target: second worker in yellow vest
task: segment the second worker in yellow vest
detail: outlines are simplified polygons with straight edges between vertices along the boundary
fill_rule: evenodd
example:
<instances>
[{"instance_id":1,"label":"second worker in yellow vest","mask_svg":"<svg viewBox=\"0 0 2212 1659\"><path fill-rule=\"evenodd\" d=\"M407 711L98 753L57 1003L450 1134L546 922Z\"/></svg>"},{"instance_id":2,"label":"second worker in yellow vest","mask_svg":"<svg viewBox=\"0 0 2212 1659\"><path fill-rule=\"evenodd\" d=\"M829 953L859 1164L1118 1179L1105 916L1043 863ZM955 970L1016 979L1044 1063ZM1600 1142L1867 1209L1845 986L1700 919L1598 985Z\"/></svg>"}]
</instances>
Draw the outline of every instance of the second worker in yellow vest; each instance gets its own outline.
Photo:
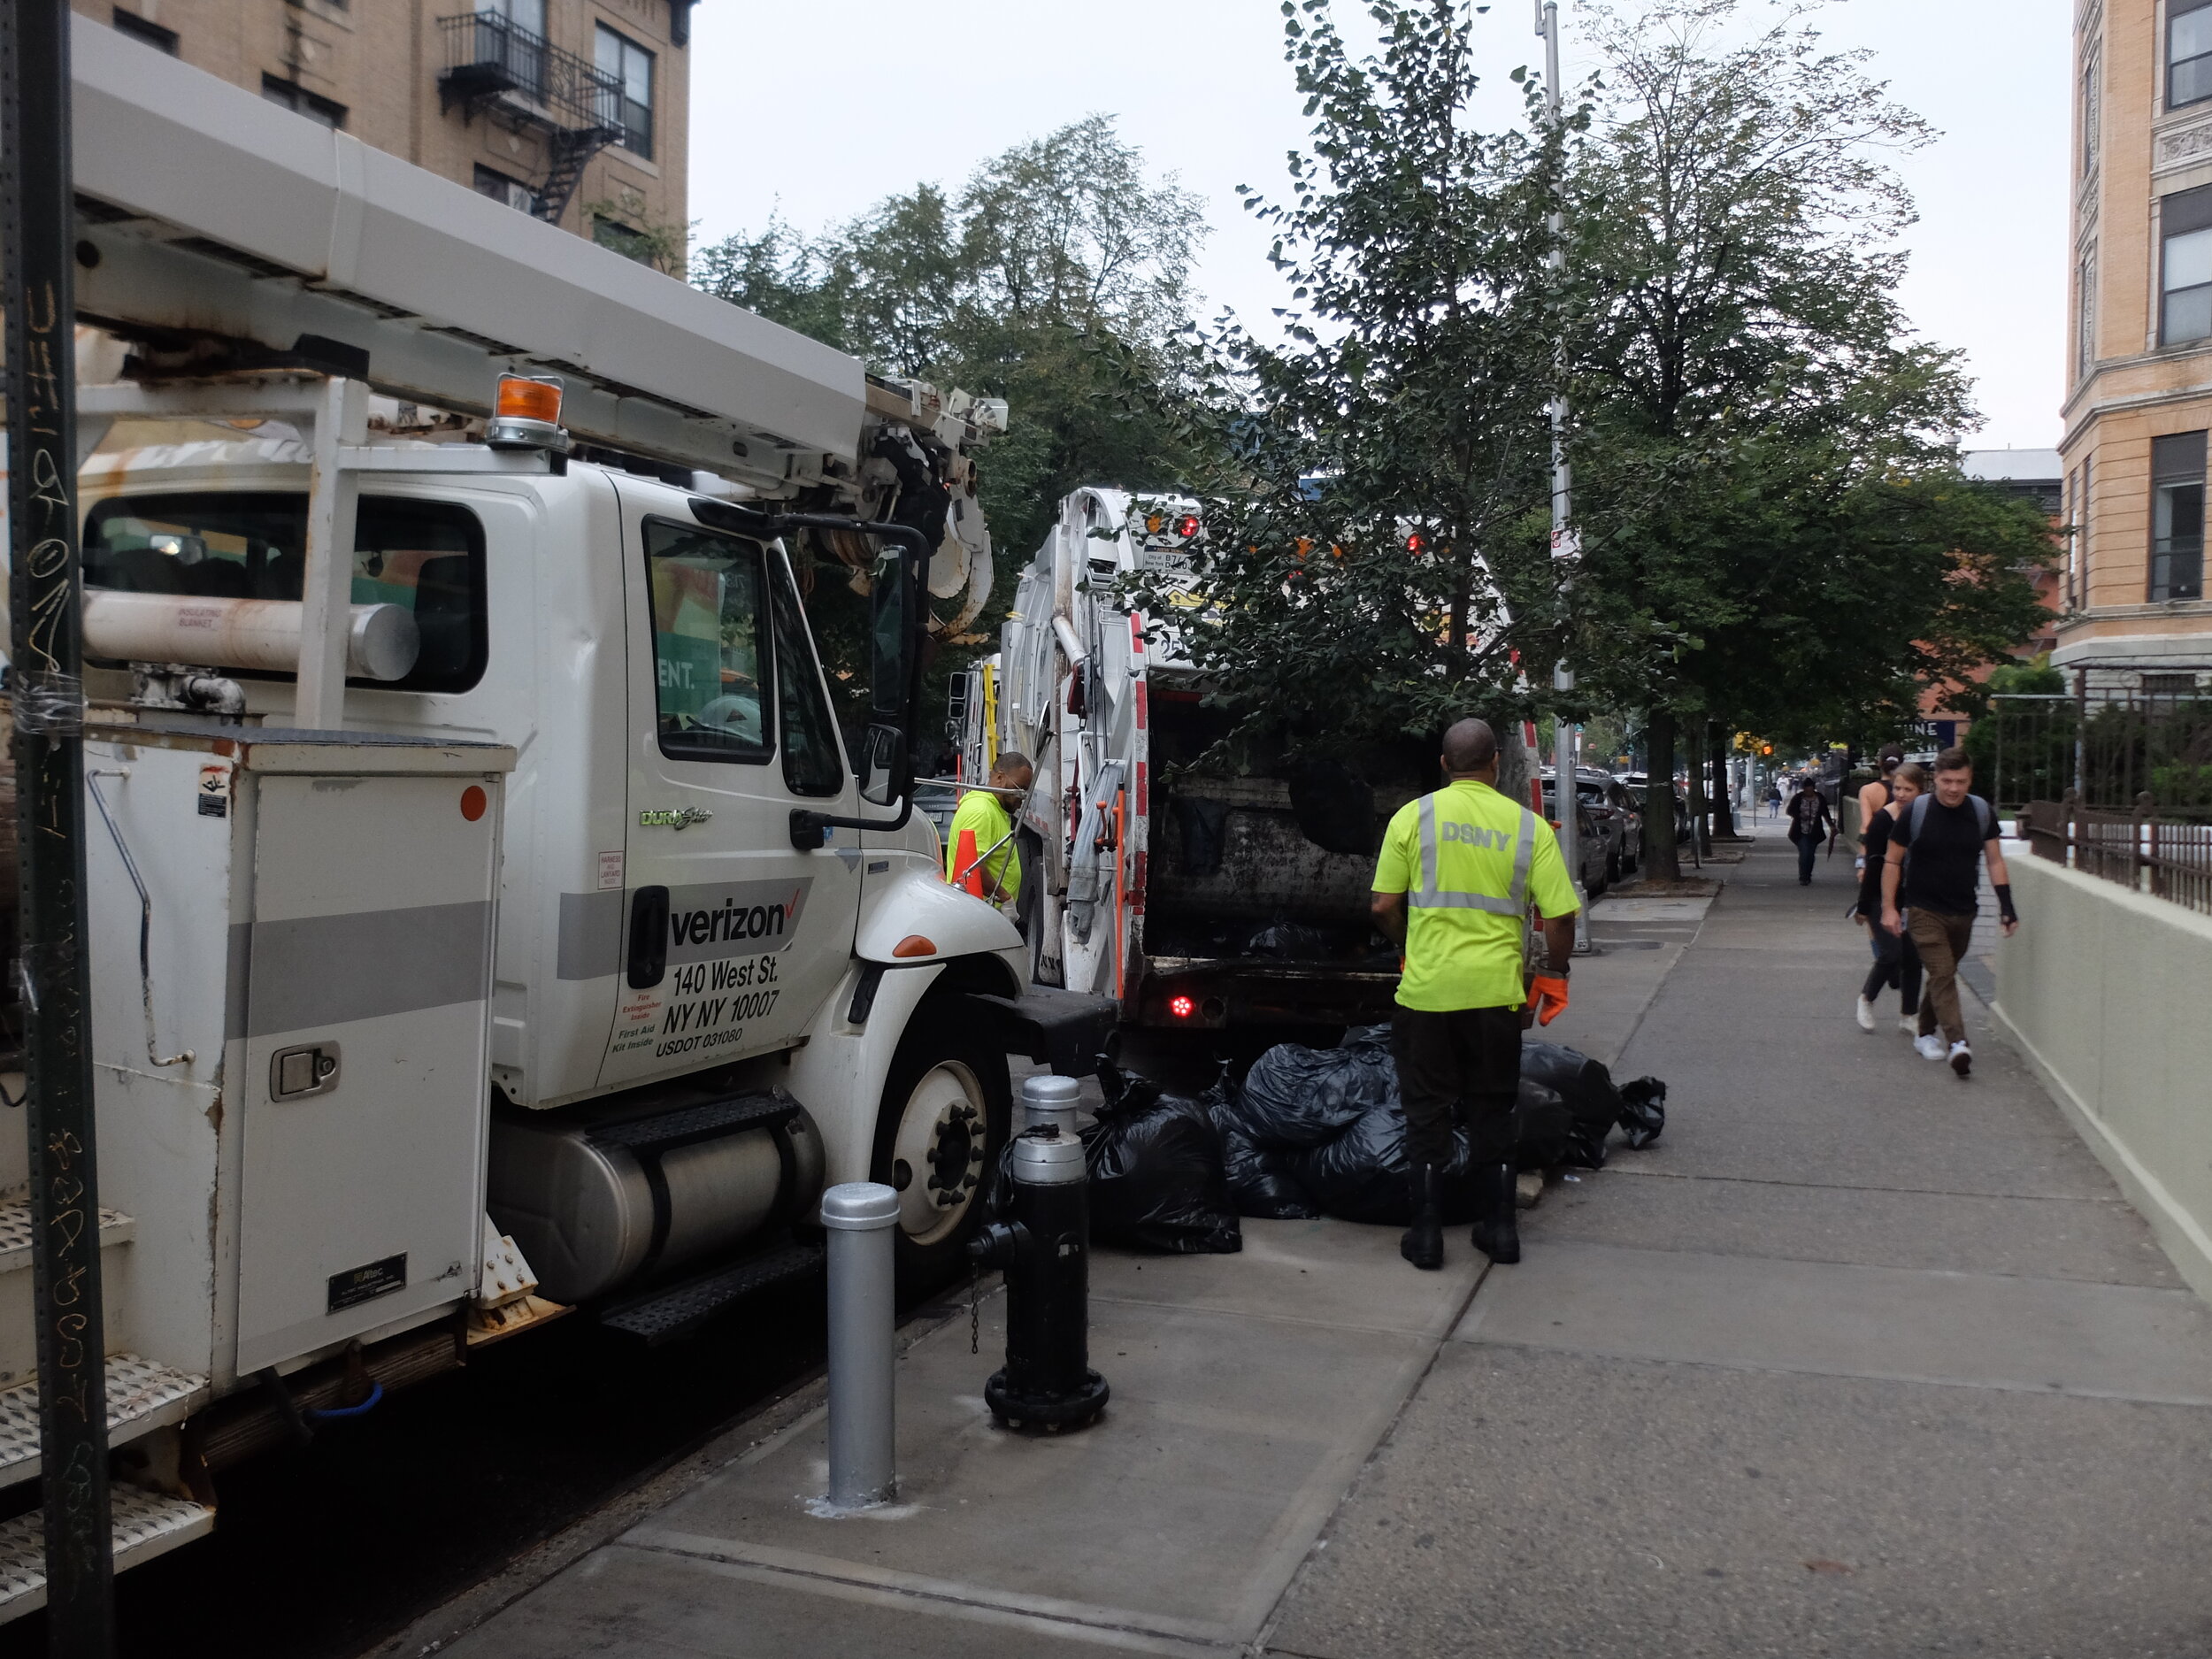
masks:
<instances>
[{"instance_id":1,"label":"second worker in yellow vest","mask_svg":"<svg viewBox=\"0 0 2212 1659\"><path fill-rule=\"evenodd\" d=\"M1498 746L1491 727L1479 719L1464 719L1446 733L1440 763L1449 784L1401 808L1386 831L1372 884L1372 913L1379 927L1405 948L1393 1043L1405 1115L1413 1223L1402 1241L1402 1253L1419 1269L1442 1266L1440 1179L1451 1157L1454 1122L1468 1121L1478 1211L1472 1242L1498 1263L1519 1260L1511 1116L1517 1094L1524 1008L1534 1006L1546 1025L1564 1009L1578 901L1552 828L1532 811L1497 792ZM1527 980L1525 944L1531 905L1542 915L1548 970Z\"/></svg>"}]
</instances>

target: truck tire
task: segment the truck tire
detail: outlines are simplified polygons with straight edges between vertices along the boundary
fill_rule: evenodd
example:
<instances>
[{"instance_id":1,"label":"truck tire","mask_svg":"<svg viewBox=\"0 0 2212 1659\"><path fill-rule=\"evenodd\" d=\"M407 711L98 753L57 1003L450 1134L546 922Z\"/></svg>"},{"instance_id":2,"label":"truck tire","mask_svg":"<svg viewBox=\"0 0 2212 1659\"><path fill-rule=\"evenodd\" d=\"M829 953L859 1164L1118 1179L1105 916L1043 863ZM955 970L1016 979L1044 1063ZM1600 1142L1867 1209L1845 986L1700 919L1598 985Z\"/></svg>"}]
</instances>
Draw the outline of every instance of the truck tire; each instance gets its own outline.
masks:
<instances>
[{"instance_id":1,"label":"truck tire","mask_svg":"<svg viewBox=\"0 0 2212 1659\"><path fill-rule=\"evenodd\" d=\"M894 1057L882 1097L872 1163L871 1178L900 1192L901 1213L895 1248L901 1294L926 1293L943 1286L965 1271L965 1247L982 1220L987 1189L1010 1129L1010 1087L1004 1053L979 1036L952 999L933 995L917 1008Z\"/></svg>"}]
</instances>

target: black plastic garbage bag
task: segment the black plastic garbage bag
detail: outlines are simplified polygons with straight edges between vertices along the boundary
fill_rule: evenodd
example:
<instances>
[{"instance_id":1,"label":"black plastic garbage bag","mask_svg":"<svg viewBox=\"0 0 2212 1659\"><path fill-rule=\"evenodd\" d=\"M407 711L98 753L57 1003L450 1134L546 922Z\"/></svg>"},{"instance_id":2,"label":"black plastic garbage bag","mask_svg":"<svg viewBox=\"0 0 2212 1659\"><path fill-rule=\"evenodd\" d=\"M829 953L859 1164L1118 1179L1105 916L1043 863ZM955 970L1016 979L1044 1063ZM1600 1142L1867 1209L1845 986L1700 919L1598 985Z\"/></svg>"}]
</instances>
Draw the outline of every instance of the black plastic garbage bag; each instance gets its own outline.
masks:
<instances>
[{"instance_id":1,"label":"black plastic garbage bag","mask_svg":"<svg viewBox=\"0 0 2212 1659\"><path fill-rule=\"evenodd\" d=\"M1609 1133L1617 1124L1627 1131L1627 1144L1633 1148L1647 1147L1657 1139L1664 1122L1665 1084L1649 1077L1616 1087L1606 1066L1578 1050L1539 1041L1523 1041L1522 1074L1558 1091L1573 1119L1559 1163L1592 1169L1603 1167Z\"/></svg>"},{"instance_id":2,"label":"black plastic garbage bag","mask_svg":"<svg viewBox=\"0 0 2212 1659\"><path fill-rule=\"evenodd\" d=\"M1288 1156L1292 1178L1324 1214L1353 1221L1403 1225L1410 1221L1409 1165L1406 1152L1406 1124L1402 1104L1394 1098L1363 1113L1345 1133L1325 1144ZM1557 1163L1571 1124L1569 1110L1556 1091L1525 1078L1512 1114L1515 1166L1520 1170L1541 1169ZM1479 1210L1472 1177L1470 1130L1462 1123L1455 1125L1451 1152L1440 1183L1444 1219L1452 1225L1473 1220Z\"/></svg>"},{"instance_id":3,"label":"black plastic garbage bag","mask_svg":"<svg viewBox=\"0 0 2212 1659\"><path fill-rule=\"evenodd\" d=\"M1157 1084L1136 1078L1125 1081L1109 1069L1101 1071L1110 1098L1094 1127L1085 1133L1092 1241L1175 1254L1233 1253L1241 1249L1240 1228L1224 1171L1220 1145L1205 1102L1189 1097L1161 1094Z\"/></svg>"},{"instance_id":4,"label":"black plastic garbage bag","mask_svg":"<svg viewBox=\"0 0 2212 1659\"><path fill-rule=\"evenodd\" d=\"M1267 1150L1285 1151L1315 1148L1341 1134L1371 1109L1396 1099L1396 1079L1387 1026L1352 1027L1336 1049L1315 1049L1294 1044L1278 1044L1255 1061L1233 1106L1236 1117L1252 1144Z\"/></svg>"},{"instance_id":5,"label":"black plastic garbage bag","mask_svg":"<svg viewBox=\"0 0 2212 1659\"><path fill-rule=\"evenodd\" d=\"M1619 1120L1628 1145L1635 1149L1648 1147L1658 1139L1665 1125L1667 1087L1663 1080L1647 1076L1621 1086L1622 1110Z\"/></svg>"},{"instance_id":6,"label":"black plastic garbage bag","mask_svg":"<svg viewBox=\"0 0 2212 1659\"><path fill-rule=\"evenodd\" d=\"M1293 1153L1263 1148L1252 1139L1241 1118L1240 1091L1226 1064L1219 1079L1204 1098L1219 1145L1233 1207L1240 1216L1272 1219L1311 1219L1322 1213L1298 1183L1292 1168Z\"/></svg>"},{"instance_id":7,"label":"black plastic garbage bag","mask_svg":"<svg viewBox=\"0 0 2212 1659\"><path fill-rule=\"evenodd\" d=\"M1322 929L1278 919L1253 933L1245 947L1247 955L1288 961L1324 959L1330 955L1332 941L1328 933Z\"/></svg>"},{"instance_id":8,"label":"black plastic garbage bag","mask_svg":"<svg viewBox=\"0 0 2212 1659\"><path fill-rule=\"evenodd\" d=\"M1216 1114L1213 1120L1218 1135L1225 1178L1233 1207L1240 1216L1271 1219L1310 1219L1323 1213L1300 1183L1295 1173L1297 1153L1263 1148L1252 1141L1235 1118Z\"/></svg>"}]
</instances>

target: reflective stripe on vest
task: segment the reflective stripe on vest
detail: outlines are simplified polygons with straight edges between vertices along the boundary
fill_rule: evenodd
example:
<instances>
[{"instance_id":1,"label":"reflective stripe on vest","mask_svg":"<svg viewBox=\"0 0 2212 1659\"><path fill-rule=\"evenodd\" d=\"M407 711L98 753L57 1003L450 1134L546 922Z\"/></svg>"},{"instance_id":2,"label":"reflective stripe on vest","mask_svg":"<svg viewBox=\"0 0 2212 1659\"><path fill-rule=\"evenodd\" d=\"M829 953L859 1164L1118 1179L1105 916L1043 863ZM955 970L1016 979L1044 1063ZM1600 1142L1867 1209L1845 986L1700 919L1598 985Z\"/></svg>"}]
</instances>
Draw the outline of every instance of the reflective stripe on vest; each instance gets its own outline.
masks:
<instances>
[{"instance_id":1,"label":"reflective stripe on vest","mask_svg":"<svg viewBox=\"0 0 2212 1659\"><path fill-rule=\"evenodd\" d=\"M1528 908L1527 889L1537 824L1536 814L1522 807L1509 895L1504 897L1440 889L1438 884L1439 836L1436 819L1435 795L1422 796L1418 807L1422 887L1409 896L1413 907L1461 909L1515 917L1525 915Z\"/></svg>"}]
</instances>

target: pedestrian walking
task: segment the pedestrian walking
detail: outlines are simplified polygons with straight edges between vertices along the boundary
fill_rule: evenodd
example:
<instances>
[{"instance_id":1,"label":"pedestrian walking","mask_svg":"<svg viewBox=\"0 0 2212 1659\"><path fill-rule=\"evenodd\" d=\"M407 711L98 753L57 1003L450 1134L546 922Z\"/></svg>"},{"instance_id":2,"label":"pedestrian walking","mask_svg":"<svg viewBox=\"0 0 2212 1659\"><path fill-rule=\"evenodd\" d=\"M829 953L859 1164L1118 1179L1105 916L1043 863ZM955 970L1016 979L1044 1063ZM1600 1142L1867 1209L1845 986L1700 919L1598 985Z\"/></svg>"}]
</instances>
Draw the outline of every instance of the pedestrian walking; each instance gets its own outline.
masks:
<instances>
[{"instance_id":1,"label":"pedestrian walking","mask_svg":"<svg viewBox=\"0 0 2212 1659\"><path fill-rule=\"evenodd\" d=\"M1978 903L1979 865L1985 860L1999 905L2001 932L2009 938L2019 926L1992 806L1970 792L1972 765L1963 749L1951 748L1937 757L1932 793L1919 797L1896 820L1891 831L1882 876L1882 926L1894 933L1908 929L1926 971L1926 989L1919 1010L1916 1050L1931 1061L1947 1059L1956 1075L1965 1078L1972 1064L1956 987L1957 965L1968 949Z\"/></svg>"},{"instance_id":2,"label":"pedestrian walking","mask_svg":"<svg viewBox=\"0 0 2212 1659\"><path fill-rule=\"evenodd\" d=\"M1810 885L1817 849L1832 830L1832 823L1826 800L1818 788L1816 780L1809 774L1801 780L1799 789L1789 803L1791 824L1787 837L1797 845L1799 859L1799 878L1801 885Z\"/></svg>"},{"instance_id":3,"label":"pedestrian walking","mask_svg":"<svg viewBox=\"0 0 2212 1659\"><path fill-rule=\"evenodd\" d=\"M1027 757L1011 749L1002 753L991 766L988 787L964 790L954 815L945 845L945 879L955 887L963 886L973 873L986 899L1005 911L1017 904L1023 873L1006 803L1018 803L1028 795L1034 772Z\"/></svg>"},{"instance_id":4,"label":"pedestrian walking","mask_svg":"<svg viewBox=\"0 0 2212 1659\"><path fill-rule=\"evenodd\" d=\"M1892 780L1903 763L1903 752L1897 745L1888 745L1880 751L1878 759L1878 777L1861 787L1858 795L1858 849L1855 864L1863 877L1868 863L1867 834L1875 817L1894 800Z\"/></svg>"},{"instance_id":5,"label":"pedestrian walking","mask_svg":"<svg viewBox=\"0 0 2212 1659\"><path fill-rule=\"evenodd\" d=\"M1780 780L1778 776L1770 779L1767 797L1770 823L1778 818L1783 803L1783 798Z\"/></svg>"},{"instance_id":6,"label":"pedestrian walking","mask_svg":"<svg viewBox=\"0 0 2212 1659\"><path fill-rule=\"evenodd\" d=\"M1925 790L1928 780L1924 768L1901 761L1888 782L1890 803L1878 809L1866 824L1859 895L1851 916L1868 930L1874 964L1857 997L1855 1016L1859 1027L1870 1033L1876 1029L1875 1001L1885 988L1894 987L1901 992L1901 1028L1909 1034L1916 1033L1923 970L1916 947L1908 933L1893 933L1881 925L1881 885L1890 837L1898 817Z\"/></svg>"},{"instance_id":7,"label":"pedestrian walking","mask_svg":"<svg viewBox=\"0 0 2212 1659\"><path fill-rule=\"evenodd\" d=\"M1456 722L1445 734L1440 763L1448 787L1400 808L1386 831L1372 881L1371 910L1378 926L1404 949L1394 1022L1394 1050L1406 1120L1412 1223L1402 1240L1402 1254L1418 1269L1435 1270L1443 1263L1440 1180L1450 1158L1455 1119L1468 1121L1478 1213L1471 1240L1496 1263L1519 1261L1511 1113L1517 1095L1525 1010L1545 1025L1567 1009L1577 899L1554 833L1531 810L1497 792L1498 748L1492 728L1472 718ZM1530 978L1525 957L1531 903L1541 916L1547 965Z\"/></svg>"}]
</instances>

